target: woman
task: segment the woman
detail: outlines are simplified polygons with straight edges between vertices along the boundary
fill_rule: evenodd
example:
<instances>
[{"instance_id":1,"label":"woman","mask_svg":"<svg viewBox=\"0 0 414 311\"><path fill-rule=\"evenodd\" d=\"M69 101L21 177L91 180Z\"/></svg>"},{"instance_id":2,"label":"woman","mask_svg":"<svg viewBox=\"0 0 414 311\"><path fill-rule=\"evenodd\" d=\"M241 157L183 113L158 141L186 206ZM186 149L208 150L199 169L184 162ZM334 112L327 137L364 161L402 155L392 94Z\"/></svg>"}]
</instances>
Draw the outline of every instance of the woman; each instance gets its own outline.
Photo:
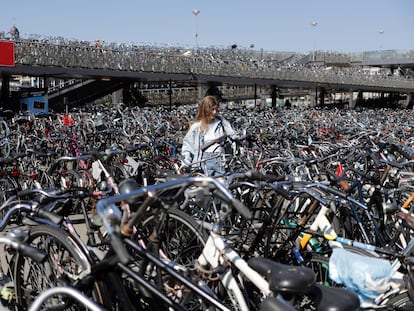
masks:
<instances>
[{"instance_id":1,"label":"woman","mask_svg":"<svg viewBox=\"0 0 414 311\"><path fill-rule=\"evenodd\" d=\"M200 103L196 117L196 121L191 125L183 140L182 151L183 163L180 169L181 174L184 167L198 165L204 173L209 176L220 175L224 174L224 168L222 164L222 154L225 152L219 142L213 143L221 138L226 136L231 137L235 136L235 132L229 122L218 114L218 100L213 96L205 96ZM203 146L207 146L211 145L203 151Z\"/></svg>"}]
</instances>

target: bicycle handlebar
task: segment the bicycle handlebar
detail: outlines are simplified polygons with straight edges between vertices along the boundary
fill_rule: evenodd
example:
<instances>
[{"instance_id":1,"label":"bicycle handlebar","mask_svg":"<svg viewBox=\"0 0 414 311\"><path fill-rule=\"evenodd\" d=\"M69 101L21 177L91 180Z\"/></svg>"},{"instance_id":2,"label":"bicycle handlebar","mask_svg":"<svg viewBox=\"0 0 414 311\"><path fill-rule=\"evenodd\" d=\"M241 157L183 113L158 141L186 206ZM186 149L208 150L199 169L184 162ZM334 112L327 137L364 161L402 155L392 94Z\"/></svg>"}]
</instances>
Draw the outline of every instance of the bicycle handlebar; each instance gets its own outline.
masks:
<instances>
[{"instance_id":1,"label":"bicycle handlebar","mask_svg":"<svg viewBox=\"0 0 414 311\"><path fill-rule=\"evenodd\" d=\"M233 197L232 193L221 182L214 178L203 176L192 176L190 177L184 177L162 183L139 188L128 193L109 197L98 200L96 207L97 213L102 220L105 227L110 237L110 242L120 261L125 264L129 262L131 258L128 252L123 245L118 229L121 221L121 216L116 214L119 214L119 209L114 208L114 205L123 201L136 200L140 197L145 196L148 198L150 196L155 196L159 193L172 189L183 188L187 186L195 186L213 188L214 193L222 200L238 211L242 216L248 219L252 219L253 216L251 211L241 202L237 199Z\"/></svg>"},{"instance_id":2,"label":"bicycle handlebar","mask_svg":"<svg viewBox=\"0 0 414 311\"><path fill-rule=\"evenodd\" d=\"M99 216L103 218L105 217L105 208L111 204L115 204L127 200L136 199L149 193L159 193L163 191L174 189L184 186L196 186L214 188L221 199L233 207L246 218L251 219L252 215L251 211L239 201L233 197L232 193L218 180L214 178L205 176L191 176L187 177L184 177L162 183L139 188L139 189L132 191L127 194L122 194L102 199L97 202L97 211Z\"/></svg>"},{"instance_id":3,"label":"bicycle handlebar","mask_svg":"<svg viewBox=\"0 0 414 311\"><path fill-rule=\"evenodd\" d=\"M47 190L43 189L36 189L38 188L17 191L15 195L11 197L12 199L25 197L32 196L36 194L39 194L45 197L52 199L57 199L78 198L87 197L92 195L88 188L81 187L71 187L67 188L62 188L58 189L52 188Z\"/></svg>"},{"instance_id":4,"label":"bicycle handlebar","mask_svg":"<svg viewBox=\"0 0 414 311\"><path fill-rule=\"evenodd\" d=\"M30 201L23 202L21 201L17 202L9 202L10 205L13 204L7 211L1 220L0 225L0 231L4 230L9 223L9 221L14 213L19 212L17 211L23 210L27 211L31 213L35 213L35 215L48 220L56 224L61 223L64 217L52 212L47 211L39 207L39 203Z\"/></svg>"},{"instance_id":5,"label":"bicycle handlebar","mask_svg":"<svg viewBox=\"0 0 414 311\"><path fill-rule=\"evenodd\" d=\"M335 196L348 201L351 203L356 205L364 209L368 208L366 205L345 192L339 189L334 188L322 183L318 182L312 182L310 183L296 183L296 185L300 185L300 187L295 187L300 190L299 191L308 193L318 200L324 204L326 204L324 199L323 199L315 194L308 192L307 189L312 188L316 188Z\"/></svg>"},{"instance_id":6,"label":"bicycle handlebar","mask_svg":"<svg viewBox=\"0 0 414 311\"><path fill-rule=\"evenodd\" d=\"M292 199L295 194L291 192L284 188L286 177L285 175L281 175L263 174L253 170L250 170L244 173L235 173L227 176L227 180L229 183L231 188L238 187L237 183L233 184L233 180L239 178L245 178L254 181L261 181L265 182L273 188L274 190L287 199Z\"/></svg>"},{"instance_id":7,"label":"bicycle handlebar","mask_svg":"<svg viewBox=\"0 0 414 311\"><path fill-rule=\"evenodd\" d=\"M4 230L13 214L21 210L24 210L34 214L34 215L48 220L56 224L62 223L63 216L54 213L42 208L46 202L41 200L34 200L31 196L40 194L50 200L63 200L71 198L82 198L92 196L88 189L79 187L73 187L71 188L54 190L52 191L48 191L41 189L22 190L11 196L0 206L0 210L7 210L3 218L0 222L0 231ZM25 197L29 197L26 201L21 199Z\"/></svg>"},{"instance_id":8,"label":"bicycle handlebar","mask_svg":"<svg viewBox=\"0 0 414 311\"><path fill-rule=\"evenodd\" d=\"M19 228L15 228L8 231L0 233L0 244L4 244L11 247L24 256L29 257L38 263L44 262L48 254L44 252L23 242L23 237L24 239L25 234L24 230Z\"/></svg>"},{"instance_id":9,"label":"bicycle handlebar","mask_svg":"<svg viewBox=\"0 0 414 311\"><path fill-rule=\"evenodd\" d=\"M8 245L15 249L15 250L21 254L26 257L29 257L38 263L42 263L48 257L47 253L43 252L38 249L26 244L14 241L10 241L12 242ZM6 240L2 237L0 237L0 244L5 244Z\"/></svg>"}]
</instances>

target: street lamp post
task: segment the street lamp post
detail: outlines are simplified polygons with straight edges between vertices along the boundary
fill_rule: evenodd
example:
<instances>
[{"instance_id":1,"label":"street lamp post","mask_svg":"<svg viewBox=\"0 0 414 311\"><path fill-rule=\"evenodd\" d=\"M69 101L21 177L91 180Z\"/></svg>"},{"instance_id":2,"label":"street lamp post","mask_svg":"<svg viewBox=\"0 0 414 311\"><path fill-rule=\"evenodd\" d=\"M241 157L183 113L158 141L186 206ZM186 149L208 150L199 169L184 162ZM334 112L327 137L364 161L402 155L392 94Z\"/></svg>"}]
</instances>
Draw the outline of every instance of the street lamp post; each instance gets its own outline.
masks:
<instances>
[{"instance_id":1,"label":"street lamp post","mask_svg":"<svg viewBox=\"0 0 414 311\"><path fill-rule=\"evenodd\" d=\"M384 30L382 29L379 30L380 38L380 51L382 51L382 35L384 34Z\"/></svg>"},{"instance_id":2,"label":"street lamp post","mask_svg":"<svg viewBox=\"0 0 414 311\"><path fill-rule=\"evenodd\" d=\"M312 61L315 61L315 32L313 35L313 50ZM313 21L311 24L314 29L318 24L316 21Z\"/></svg>"},{"instance_id":3,"label":"street lamp post","mask_svg":"<svg viewBox=\"0 0 414 311\"><path fill-rule=\"evenodd\" d=\"M191 12L195 15L196 25L195 32L196 48L198 51L198 15L200 12L200 10L196 9Z\"/></svg>"},{"instance_id":4,"label":"street lamp post","mask_svg":"<svg viewBox=\"0 0 414 311\"><path fill-rule=\"evenodd\" d=\"M380 57L382 63L383 60L382 45L382 37L384 33L384 31L385 30L381 29L377 32L379 32L380 38L380 47L379 45L380 51Z\"/></svg>"}]
</instances>

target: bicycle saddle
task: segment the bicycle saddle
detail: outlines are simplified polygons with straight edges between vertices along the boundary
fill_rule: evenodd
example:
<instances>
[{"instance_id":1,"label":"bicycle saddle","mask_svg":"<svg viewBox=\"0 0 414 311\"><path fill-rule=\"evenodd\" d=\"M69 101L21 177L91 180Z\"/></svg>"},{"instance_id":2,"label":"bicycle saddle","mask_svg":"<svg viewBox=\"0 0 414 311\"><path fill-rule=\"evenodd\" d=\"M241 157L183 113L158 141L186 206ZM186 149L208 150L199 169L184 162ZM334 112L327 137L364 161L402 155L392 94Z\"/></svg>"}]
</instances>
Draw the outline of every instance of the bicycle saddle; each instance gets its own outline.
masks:
<instances>
[{"instance_id":1,"label":"bicycle saddle","mask_svg":"<svg viewBox=\"0 0 414 311\"><path fill-rule=\"evenodd\" d=\"M296 311L297 309L295 308L290 304L281 298L277 297L267 297L260 305L259 310L262 311L273 311L277 310L290 311Z\"/></svg>"},{"instance_id":2,"label":"bicycle saddle","mask_svg":"<svg viewBox=\"0 0 414 311\"><path fill-rule=\"evenodd\" d=\"M155 171L155 178L159 180L168 181L170 181L182 178L183 176L178 174L175 172L169 169L159 169Z\"/></svg>"},{"instance_id":3,"label":"bicycle saddle","mask_svg":"<svg viewBox=\"0 0 414 311\"><path fill-rule=\"evenodd\" d=\"M270 259L258 257L254 257L248 260L248 264L255 270L269 281L270 290L277 292L290 293L306 293L311 291L315 282L315 274L310 268L299 266L295 266L279 263Z\"/></svg>"},{"instance_id":4,"label":"bicycle saddle","mask_svg":"<svg viewBox=\"0 0 414 311\"><path fill-rule=\"evenodd\" d=\"M316 305L318 311L355 311L360 309L360 301L358 295L355 293L345 289L346 288L328 287L318 284L314 284L311 294Z\"/></svg>"}]
</instances>

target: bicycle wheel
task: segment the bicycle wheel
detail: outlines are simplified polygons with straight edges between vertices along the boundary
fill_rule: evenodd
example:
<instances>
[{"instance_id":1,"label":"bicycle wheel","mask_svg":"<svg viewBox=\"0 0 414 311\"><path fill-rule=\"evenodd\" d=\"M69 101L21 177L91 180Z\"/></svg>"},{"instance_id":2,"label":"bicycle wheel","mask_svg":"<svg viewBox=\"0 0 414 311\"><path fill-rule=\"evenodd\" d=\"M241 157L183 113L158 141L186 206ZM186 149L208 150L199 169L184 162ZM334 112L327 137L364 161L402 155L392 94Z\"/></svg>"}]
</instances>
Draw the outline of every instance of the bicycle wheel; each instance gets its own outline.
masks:
<instances>
[{"instance_id":1,"label":"bicycle wheel","mask_svg":"<svg viewBox=\"0 0 414 311\"><path fill-rule=\"evenodd\" d=\"M14 269L15 293L16 301L19 310L25 310L41 292L48 288L56 286L71 286L81 278L82 274L88 273L90 266L90 259L83 253L75 240L66 232L59 228L46 225L38 225L30 230L29 234L25 241L30 245L46 252L48 256L45 262L41 263L37 263L27 257L16 254ZM45 304L59 310L84 310L83 306L64 296L57 295L47 301ZM102 284L96 282L80 289L97 303L106 305L108 297L105 293Z\"/></svg>"},{"instance_id":2,"label":"bicycle wheel","mask_svg":"<svg viewBox=\"0 0 414 311\"><path fill-rule=\"evenodd\" d=\"M10 156L11 150L11 145L10 141L6 138L7 139L2 139L0 142L0 156L4 158L8 158Z\"/></svg>"},{"instance_id":3,"label":"bicycle wheel","mask_svg":"<svg viewBox=\"0 0 414 311\"><path fill-rule=\"evenodd\" d=\"M10 194L20 189L20 187L18 183L11 177L7 175L7 172L0 172L3 176L0 179L0 204L1 204L6 201Z\"/></svg>"},{"instance_id":4,"label":"bicycle wheel","mask_svg":"<svg viewBox=\"0 0 414 311\"><path fill-rule=\"evenodd\" d=\"M0 122L0 136L3 138L5 138L9 136L10 132L10 128L7 122L8 121L2 120Z\"/></svg>"},{"instance_id":5,"label":"bicycle wheel","mask_svg":"<svg viewBox=\"0 0 414 311\"><path fill-rule=\"evenodd\" d=\"M137 232L132 239L161 259L174 265L193 267L197 259L200 255L204 247L207 237L196 221L188 215L181 211L172 208L167 210L149 212L140 223L136 224ZM150 282L163 290L165 294L175 301L183 305L189 310L197 310L201 309L201 300L174 278L164 273L157 268L149 261L136 254L134 262L135 268ZM155 305L158 298L153 296L145 298L141 298L141 305L146 309L151 309ZM142 293L137 293L135 297L143 297ZM127 280L124 284L128 284Z\"/></svg>"},{"instance_id":6,"label":"bicycle wheel","mask_svg":"<svg viewBox=\"0 0 414 311\"><path fill-rule=\"evenodd\" d=\"M4 176L0 178L0 205L4 203L9 197L12 194L18 190L20 190L20 185L11 177L7 175L4 175ZM0 219L3 219L5 214L8 210L4 209L0 211ZM12 222L16 220L14 216L10 221Z\"/></svg>"},{"instance_id":7,"label":"bicycle wheel","mask_svg":"<svg viewBox=\"0 0 414 311\"><path fill-rule=\"evenodd\" d=\"M118 163L116 163L108 168L110 171L111 177L112 175L116 183L118 183L125 179L129 178L130 177L123 165L124 164Z\"/></svg>"},{"instance_id":8,"label":"bicycle wheel","mask_svg":"<svg viewBox=\"0 0 414 311\"><path fill-rule=\"evenodd\" d=\"M86 169L78 169L77 171L79 174L80 178L78 187L90 188L92 187L94 182L93 179L92 174Z\"/></svg>"},{"instance_id":9,"label":"bicycle wheel","mask_svg":"<svg viewBox=\"0 0 414 311\"><path fill-rule=\"evenodd\" d=\"M136 133L137 135L142 134L140 135L145 135L148 131L149 127L149 123L146 117L144 116L137 116L135 122L136 126L137 124Z\"/></svg>"},{"instance_id":10,"label":"bicycle wheel","mask_svg":"<svg viewBox=\"0 0 414 311\"><path fill-rule=\"evenodd\" d=\"M151 212L143 219L142 223L137 226L139 229L136 239L142 239L144 243L148 243L148 238L155 229L158 231L160 255L167 259L182 265L194 264L195 261L201 253L207 239L206 234L201 227L193 218L182 211L171 208L160 213L166 217L160 217L160 214Z\"/></svg>"},{"instance_id":11,"label":"bicycle wheel","mask_svg":"<svg viewBox=\"0 0 414 311\"><path fill-rule=\"evenodd\" d=\"M66 170L68 171L61 172L58 183L60 184L56 185L62 188L79 187L85 186L86 181L85 180L78 171L74 170Z\"/></svg>"},{"instance_id":12,"label":"bicycle wheel","mask_svg":"<svg viewBox=\"0 0 414 311\"><path fill-rule=\"evenodd\" d=\"M136 131L137 125L135 121L135 118L129 116L127 117L123 117L122 120L122 132L125 136L129 138L132 137L136 135Z\"/></svg>"}]
</instances>

